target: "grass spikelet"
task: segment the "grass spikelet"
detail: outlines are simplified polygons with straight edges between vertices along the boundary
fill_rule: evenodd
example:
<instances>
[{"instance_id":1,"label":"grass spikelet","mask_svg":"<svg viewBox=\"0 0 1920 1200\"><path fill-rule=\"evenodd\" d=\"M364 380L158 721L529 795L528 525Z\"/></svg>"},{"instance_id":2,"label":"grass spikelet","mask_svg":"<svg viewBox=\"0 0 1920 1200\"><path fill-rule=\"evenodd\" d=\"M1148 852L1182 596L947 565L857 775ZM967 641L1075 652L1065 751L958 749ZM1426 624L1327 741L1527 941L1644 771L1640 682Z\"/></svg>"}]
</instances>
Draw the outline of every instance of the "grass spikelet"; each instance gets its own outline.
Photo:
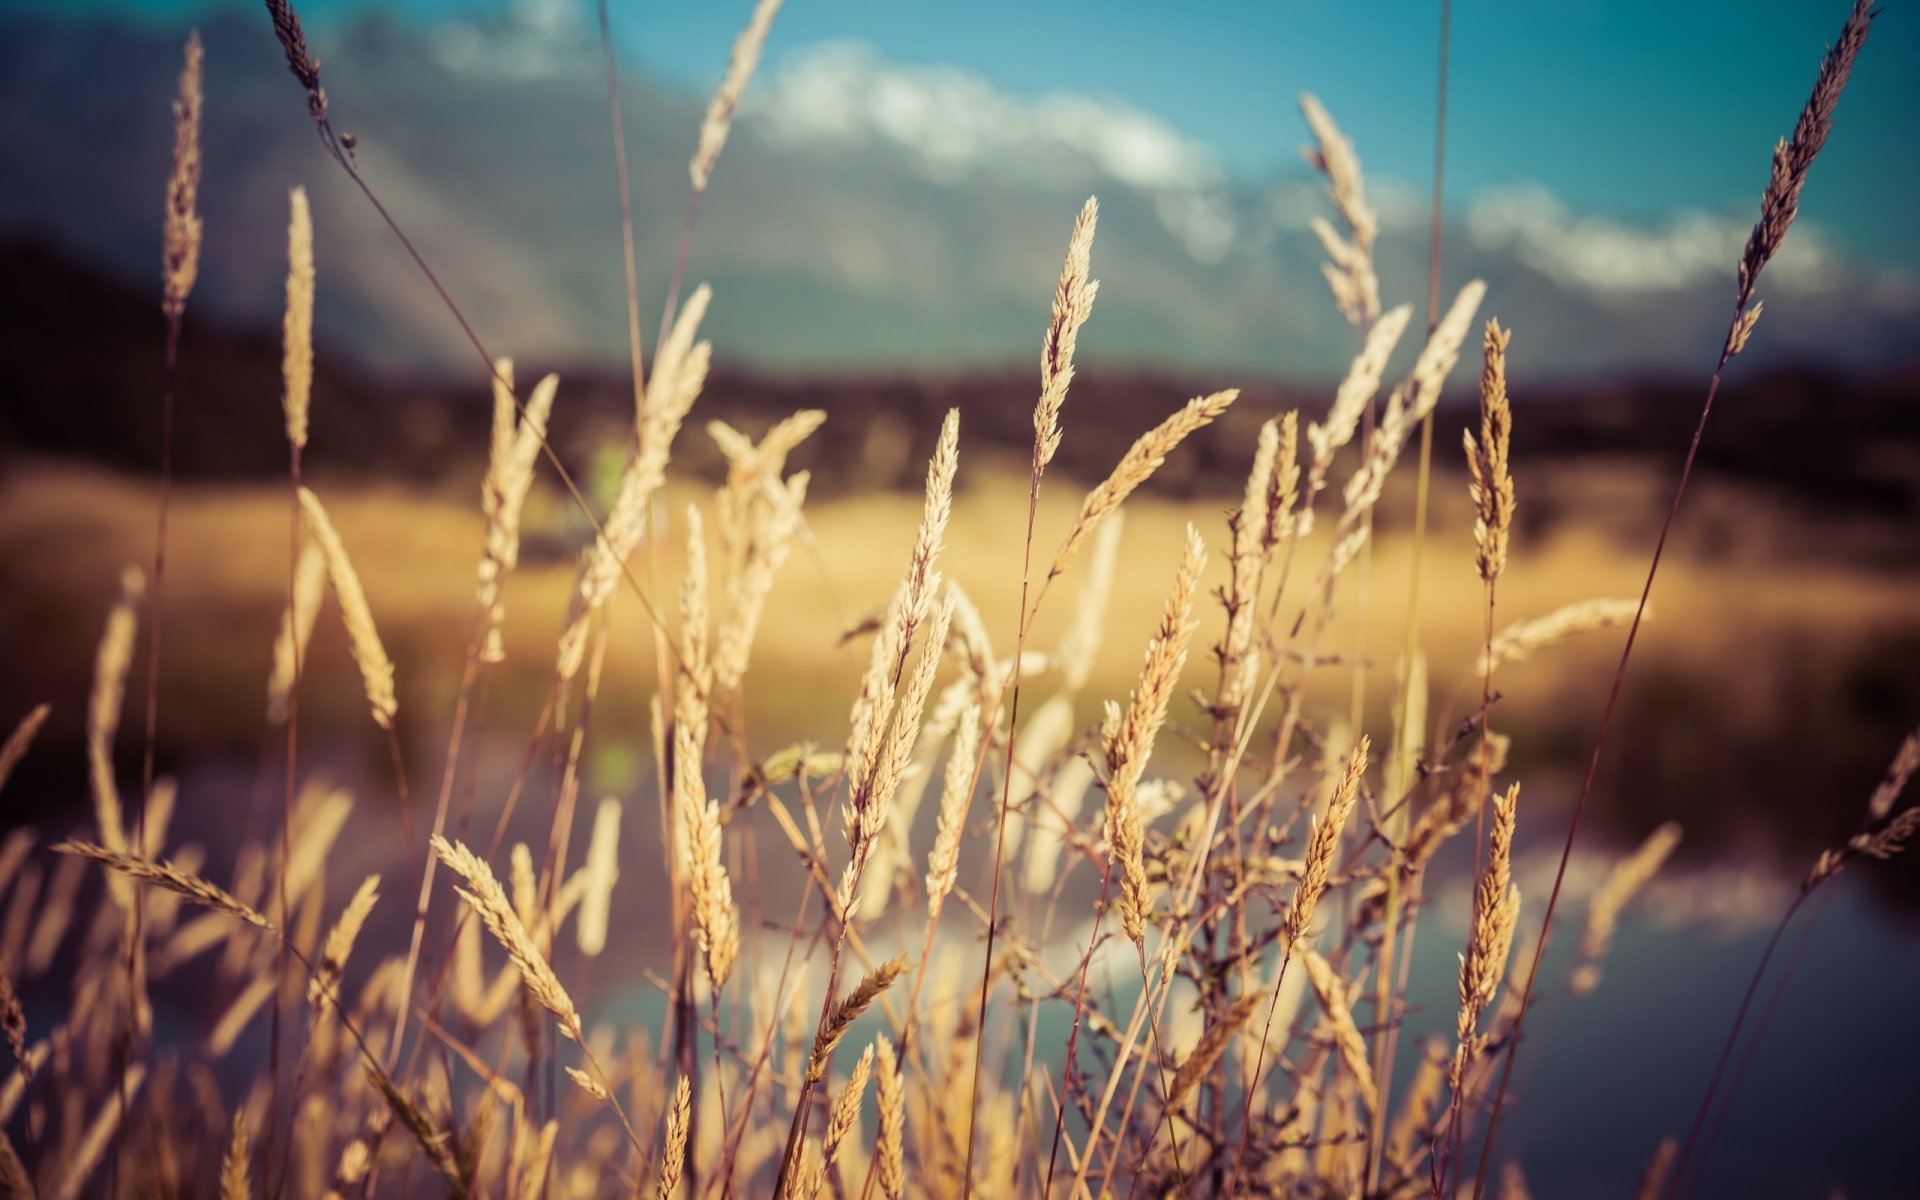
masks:
<instances>
[{"instance_id":1,"label":"grass spikelet","mask_svg":"<svg viewBox=\"0 0 1920 1200\"><path fill-rule=\"evenodd\" d=\"M290 71L307 91L310 116L317 122L327 121L327 99L319 78L320 62L311 56L299 19L288 0L265 0L277 37L285 54Z\"/></svg>"},{"instance_id":2,"label":"grass spikelet","mask_svg":"<svg viewBox=\"0 0 1920 1200\"><path fill-rule=\"evenodd\" d=\"M30 1081L32 1075L27 1046L27 1024L24 1010L8 972L13 966L9 963L0 963L0 1033L4 1034L7 1045L16 1065Z\"/></svg>"},{"instance_id":3,"label":"grass spikelet","mask_svg":"<svg viewBox=\"0 0 1920 1200\"><path fill-rule=\"evenodd\" d=\"M486 522L485 547L478 569L477 602L486 610L488 626L481 654L482 662L504 661L501 633L505 612L501 594L504 577L517 566L520 544L521 516L532 483L536 459L544 439L558 384L557 376L548 374L531 390L524 406L524 416L519 416L512 391L512 360L500 359L492 381L494 410L488 470L483 482L482 507Z\"/></svg>"},{"instance_id":4,"label":"grass spikelet","mask_svg":"<svg viewBox=\"0 0 1920 1200\"><path fill-rule=\"evenodd\" d=\"M661 1157L655 1192L656 1200L670 1200L678 1186L686 1156L690 1115L691 1095L689 1080L683 1075L678 1080L666 1127L665 1146Z\"/></svg>"},{"instance_id":5,"label":"grass spikelet","mask_svg":"<svg viewBox=\"0 0 1920 1200\"><path fill-rule=\"evenodd\" d=\"M1311 921L1313 911L1326 887L1332 863L1346 823L1356 805L1361 781L1367 769L1370 739L1363 735L1350 754L1343 777L1330 798L1325 814L1315 825L1306 851L1302 873L1287 920L1287 936L1289 944L1297 943Z\"/></svg>"},{"instance_id":6,"label":"grass spikelet","mask_svg":"<svg viewBox=\"0 0 1920 1200\"><path fill-rule=\"evenodd\" d=\"M1113 511L1163 464L1166 456L1191 433L1211 423L1238 399L1239 389L1229 389L1193 399L1163 422L1137 439L1107 478L1087 495L1048 572L1049 580L1063 573L1086 537L1105 515Z\"/></svg>"},{"instance_id":7,"label":"grass spikelet","mask_svg":"<svg viewBox=\"0 0 1920 1200\"><path fill-rule=\"evenodd\" d=\"M1274 468L1270 476L1265 506L1265 524L1262 533L1262 545L1269 554L1281 540L1294 532L1300 523L1291 515L1299 499L1300 466L1298 460L1298 410L1291 410L1282 417L1279 426Z\"/></svg>"},{"instance_id":8,"label":"grass spikelet","mask_svg":"<svg viewBox=\"0 0 1920 1200\"><path fill-rule=\"evenodd\" d=\"M256 927L271 931L275 928L265 917L221 888L166 861L157 862L94 844L68 840L51 847L54 851L90 859L128 877L157 885L194 903L230 914Z\"/></svg>"},{"instance_id":9,"label":"grass spikelet","mask_svg":"<svg viewBox=\"0 0 1920 1200\"><path fill-rule=\"evenodd\" d=\"M1376 394L1392 353L1411 320L1412 305L1400 305L1384 314L1371 325L1361 349L1352 362L1337 391L1324 423L1309 424L1307 438L1312 457L1309 476L1309 491L1316 492L1322 487L1336 452L1351 441L1367 405Z\"/></svg>"},{"instance_id":10,"label":"grass spikelet","mask_svg":"<svg viewBox=\"0 0 1920 1200\"><path fill-rule=\"evenodd\" d=\"M428 1115L401 1092L396 1084L381 1070L369 1063L367 1070L368 1075L394 1116L408 1132L447 1186L449 1196L459 1200L465 1200L469 1193L458 1165L447 1145L451 1136L437 1129Z\"/></svg>"},{"instance_id":11,"label":"grass spikelet","mask_svg":"<svg viewBox=\"0 0 1920 1200\"><path fill-rule=\"evenodd\" d=\"M1331 261L1322 267L1337 306L1353 325L1366 328L1380 313L1379 288L1371 251L1378 231L1377 215L1366 200L1360 163L1349 140L1314 96L1303 93L1298 103L1316 139L1316 147L1302 150L1303 157L1328 179L1329 194L1349 230L1351 238L1342 238L1326 221L1316 218L1313 227Z\"/></svg>"},{"instance_id":12,"label":"grass spikelet","mask_svg":"<svg viewBox=\"0 0 1920 1200\"><path fill-rule=\"evenodd\" d=\"M565 1072L581 1091L597 1102L604 1103L609 1100L609 1094L605 1087L592 1078L589 1074L577 1068L569 1066L565 1068Z\"/></svg>"},{"instance_id":13,"label":"grass spikelet","mask_svg":"<svg viewBox=\"0 0 1920 1200\"><path fill-rule=\"evenodd\" d=\"M1109 773L1105 826L1110 850L1122 883L1118 907L1128 936L1137 947L1142 945L1150 907L1144 859L1144 825L1138 787L1183 668L1195 623L1191 615L1198 578L1205 564L1205 547L1196 529L1188 525L1183 559L1159 624L1148 646L1140 679L1121 718L1110 723L1104 747Z\"/></svg>"},{"instance_id":14,"label":"grass spikelet","mask_svg":"<svg viewBox=\"0 0 1920 1200\"><path fill-rule=\"evenodd\" d=\"M710 800L703 803L687 803L682 806L686 827L689 883L693 894L694 940L704 954L710 983L717 993L726 983L739 951L739 932L729 876L722 860L723 829L719 802Z\"/></svg>"},{"instance_id":15,"label":"grass spikelet","mask_svg":"<svg viewBox=\"0 0 1920 1200\"><path fill-rule=\"evenodd\" d=\"M900 1072L894 1048L890 1040L883 1036L876 1039L876 1099L878 1114L875 1160L879 1186L887 1200L903 1200L906 1183L903 1148L905 1121L905 1081Z\"/></svg>"},{"instance_id":16,"label":"grass spikelet","mask_svg":"<svg viewBox=\"0 0 1920 1200\"><path fill-rule=\"evenodd\" d=\"M622 805L616 797L606 797L599 803L586 858L586 880L576 927L577 944L581 953L589 957L597 957L605 949L611 906L611 894L618 877L618 843Z\"/></svg>"},{"instance_id":17,"label":"grass spikelet","mask_svg":"<svg viewBox=\"0 0 1920 1200\"><path fill-rule=\"evenodd\" d=\"M1738 284L1734 330L1738 330L1762 268L1777 253L1797 213L1800 195L1812 165L1830 133L1837 104L1876 13L1870 0L1856 0L1838 39L1825 55L1813 89L1789 138L1777 143L1773 156L1771 176L1762 200L1760 217L1751 233L1738 266ZM1726 357L1735 352L1734 337L1730 333Z\"/></svg>"},{"instance_id":18,"label":"grass spikelet","mask_svg":"<svg viewBox=\"0 0 1920 1200\"><path fill-rule=\"evenodd\" d=\"M145 591L145 575L138 568L128 567L122 572L120 592L111 610L97 651L94 679L87 715L87 732L91 782L96 819L107 848L122 852L129 849L120 800L113 772L112 749L124 702L126 678L132 659L137 629L137 607Z\"/></svg>"},{"instance_id":19,"label":"grass spikelet","mask_svg":"<svg viewBox=\"0 0 1920 1200\"><path fill-rule=\"evenodd\" d=\"M759 0L747 26L736 38L726 73L711 99L700 128L698 146L689 166L692 186L696 193L703 193L707 188L713 168L726 142L735 111L758 65L771 24L781 5L781 0Z\"/></svg>"},{"instance_id":20,"label":"grass spikelet","mask_svg":"<svg viewBox=\"0 0 1920 1200\"><path fill-rule=\"evenodd\" d=\"M1061 440L1059 416L1075 372L1074 357L1078 334L1088 316L1098 291L1098 282L1090 278L1090 253L1098 218L1098 199L1089 197L1076 219L1052 303L1047 331L1042 350L1040 395L1034 413L1034 469L1036 475L1052 461Z\"/></svg>"},{"instance_id":21,"label":"grass spikelet","mask_svg":"<svg viewBox=\"0 0 1920 1200\"><path fill-rule=\"evenodd\" d=\"M911 964L902 956L883 962L867 974L854 989L834 1007L815 1035L807 1066L807 1079L815 1083L824 1077L832 1053L854 1023L866 1010Z\"/></svg>"},{"instance_id":22,"label":"grass spikelet","mask_svg":"<svg viewBox=\"0 0 1920 1200\"><path fill-rule=\"evenodd\" d=\"M557 1018L561 1032L576 1042L584 1042L578 1010L513 907L489 866L463 844L435 835L431 846L444 864L468 883L471 890L456 889L520 970L523 983L533 998Z\"/></svg>"},{"instance_id":23,"label":"grass spikelet","mask_svg":"<svg viewBox=\"0 0 1920 1200\"><path fill-rule=\"evenodd\" d=\"M980 739L981 710L979 704L971 704L962 712L955 729L954 743L946 763L934 846L929 856L926 886L929 925L936 925L945 900L955 884L960 841L964 832L965 815L971 796L972 770Z\"/></svg>"},{"instance_id":24,"label":"grass spikelet","mask_svg":"<svg viewBox=\"0 0 1920 1200\"><path fill-rule=\"evenodd\" d=\"M782 482L780 475L788 454L826 420L824 412L804 409L774 426L757 446L720 421L709 422L708 430L729 462L727 482L716 498L724 558L729 574L725 594L724 617L716 633L713 660L714 679L718 687L731 690L739 686L775 575L788 557L801 526L801 513L811 476L803 471Z\"/></svg>"},{"instance_id":25,"label":"grass spikelet","mask_svg":"<svg viewBox=\"0 0 1920 1200\"><path fill-rule=\"evenodd\" d=\"M823 1136L823 1174L831 1172L842 1144L850 1132L857 1127L867 1085L871 1074L875 1053L874 1047L870 1044L861 1055L832 1107L827 1127Z\"/></svg>"},{"instance_id":26,"label":"grass spikelet","mask_svg":"<svg viewBox=\"0 0 1920 1200\"><path fill-rule=\"evenodd\" d=\"M1572 978L1576 994L1589 994L1599 982L1598 960L1607 954L1620 912L1653 877L1681 840L1682 830L1676 822L1666 822L1654 830L1633 853L1618 861L1590 898L1586 923L1579 949L1579 963Z\"/></svg>"},{"instance_id":27,"label":"grass spikelet","mask_svg":"<svg viewBox=\"0 0 1920 1200\"><path fill-rule=\"evenodd\" d=\"M50 713L50 704L43 703L38 705L22 718L4 744L0 744L0 790L4 790L5 784L18 763L23 759Z\"/></svg>"},{"instance_id":28,"label":"grass spikelet","mask_svg":"<svg viewBox=\"0 0 1920 1200\"><path fill-rule=\"evenodd\" d=\"M236 1110L233 1119L230 1141L220 1169L220 1200L251 1200L251 1186L249 1172L249 1140L243 1110Z\"/></svg>"},{"instance_id":29,"label":"grass spikelet","mask_svg":"<svg viewBox=\"0 0 1920 1200\"><path fill-rule=\"evenodd\" d=\"M1518 918L1518 889L1511 883L1511 853L1517 813L1518 783L1493 800L1494 818L1484 870L1476 884L1472 927L1461 967L1457 1029L1458 1048L1449 1084L1459 1092L1468 1061L1479 1052L1479 1020L1490 1004L1505 973Z\"/></svg>"},{"instance_id":30,"label":"grass spikelet","mask_svg":"<svg viewBox=\"0 0 1920 1200\"><path fill-rule=\"evenodd\" d=\"M288 269L285 287L286 303L283 324L283 408L289 444L296 452L306 447L313 373L312 337L315 284L312 223L306 189L297 186L290 190L290 214L288 230Z\"/></svg>"},{"instance_id":31,"label":"grass spikelet","mask_svg":"<svg viewBox=\"0 0 1920 1200\"><path fill-rule=\"evenodd\" d=\"M1264 996L1261 992L1250 992L1235 1000L1224 1017L1207 1028L1196 1047L1177 1070L1166 1097L1165 1108L1176 1111L1203 1079L1207 1077L1227 1048L1259 1008Z\"/></svg>"},{"instance_id":32,"label":"grass spikelet","mask_svg":"<svg viewBox=\"0 0 1920 1200\"><path fill-rule=\"evenodd\" d=\"M176 101L173 106L174 144L171 170L167 187L163 231L163 285L162 310L169 320L178 320L196 280L203 229L196 205L201 172L200 128L203 97L202 84L203 48L196 30L187 39Z\"/></svg>"},{"instance_id":33,"label":"grass spikelet","mask_svg":"<svg viewBox=\"0 0 1920 1200\"><path fill-rule=\"evenodd\" d=\"M1354 1082L1362 1102L1369 1114L1378 1107L1379 1097L1369 1061L1366 1044L1355 1023L1347 999L1345 985L1333 967L1319 954L1304 945L1296 948L1296 953L1306 970L1309 982L1319 1000L1342 1063Z\"/></svg>"},{"instance_id":34,"label":"grass spikelet","mask_svg":"<svg viewBox=\"0 0 1920 1200\"><path fill-rule=\"evenodd\" d=\"M318 1005L338 988L347 961L366 919L378 899L379 874L371 874L363 881L327 936L322 954L309 985L307 995L309 1004Z\"/></svg>"},{"instance_id":35,"label":"grass spikelet","mask_svg":"<svg viewBox=\"0 0 1920 1200\"><path fill-rule=\"evenodd\" d=\"M270 724L281 727L289 720L290 700L300 664L304 663L327 578L327 564L324 552L315 540L307 539L303 543L297 564L290 605L283 613L274 648L273 663L267 686L267 717Z\"/></svg>"},{"instance_id":36,"label":"grass spikelet","mask_svg":"<svg viewBox=\"0 0 1920 1200\"><path fill-rule=\"evenodd\" d=\"M1873 821L1884 819L1907 786L1915 772L1920 769L1920 730L1916 730L1904 739L1886 775L1871 795L1868 806L1868 818ZM0 764L0 783L4 783L5 769ZM0 754L0 763L4 763L4 754Z\"/></svg>"},{"instance_id":37,"label":"grass spikelet","mask_svg":"<svg viewBox=\"0 0 1920 1200\"><path fill-rule=\"evenodd\" d=\"M1469 492L1476 509L1475 530L1476 564L1482 579L1491 586L1505 567L1515 506L1514 488L1509 466L1512 414L1505 382L1505 357L1511 334L1491 320L1487 323L1484 341L1484 363L1480 381L1481 423L1477 442L1471 430L1463 433L1470 478Z\"/></svg>"},{"instance_id":38,"label":"grass spikelet","mask_svg":"<svg viewBox=\"0 0 1920 1200\"><path fill-rule=\"evenodd\" d=\"M1492 641L1490 650L1483 650L1472 672L1478 677L1507 664L1526 660L1539 651L1581 634L1625 625L1632 621L1637 605L1634 599L1597 598L1566 605L1543 617L1515 623L1500 632ZM1641 619L1652 619L1653 611L1650 605Z\"/></svg>"},{"instance_id":39,"label":"grass spikelet","mask_svg":"<svg viewBox=\"0 0 1920 1200\"><path fill-rule=\"evenodd\" d=\"M362 676L364 690L375 723L382 729L391 730L398 705L394 690L394 670L379 637L358 576L319 498L310 489L300 488L299 497L310 531L324 553L329 577L344 620L354 658Z\"/></svg>"}]
</instances>

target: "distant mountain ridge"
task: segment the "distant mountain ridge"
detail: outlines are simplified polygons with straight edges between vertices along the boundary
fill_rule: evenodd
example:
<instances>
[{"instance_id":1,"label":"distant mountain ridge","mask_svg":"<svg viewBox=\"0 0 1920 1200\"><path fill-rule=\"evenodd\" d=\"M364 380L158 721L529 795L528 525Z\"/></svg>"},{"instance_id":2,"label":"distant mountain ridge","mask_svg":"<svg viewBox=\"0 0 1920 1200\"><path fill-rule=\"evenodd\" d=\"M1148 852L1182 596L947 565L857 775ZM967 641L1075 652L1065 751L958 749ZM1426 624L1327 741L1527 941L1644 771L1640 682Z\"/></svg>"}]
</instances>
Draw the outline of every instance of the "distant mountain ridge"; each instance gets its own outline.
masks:
<instances>
[{"instance_id":1,"label":"distant mountain ridge","mask_svg":"<svg viewBox=\"0 0 1920 1200\"><path fill-rule=\"evenodd\" d=\"M1089 365L1323 381L1339 374L1355 343L1328 301L1308 220L1327 211L1316 182L1303 172L1250 183L1218 170L1205 147L1120 102L1070 96L1018 99L954 68L896 66L857 46L821 46L771 68L755 84L702 213L690 274L716 288L708 329L721 359L768 371L972 369L1033 359L1068 226L1087 193L1103 202L1094 266L1104 288L1081 345ZM496 353L601 366L625 361L625 316L603 86L596 51L576 30L505 21L422 32L372 17L317 45L338 125L359 135L359 163ZM265 20L230 13L206 20L205 251L195 309L248 322L272 321L280 305L286 188L304 183L314 199L322 340L374 369L436 374L471 369L474 353L351 184L323 157ZM1700 372L1723 334L1743 218L1689 213L1650 229L1571 212L1539 189L1519 188L1475 202L1448 232L1447 279L1487 278L1489 310L1515 327L1516 377ZM123 278L145 280L157 272L159 207L170 143L168 106L180 57L176 36L101 20L0 17L0 154L19 167L0 176L0 232L48 235ZM1920 286L1846 259L1803 223L1763 284L1769 310L1752 358L1871 369L1911 360L1920 328ZM623 78L645 313L657 312L687 194L686 166L703 101ZM1424 295L1424 223L1384 191L1380 267L1388 300Z\"/></svg>"}]
</instances>

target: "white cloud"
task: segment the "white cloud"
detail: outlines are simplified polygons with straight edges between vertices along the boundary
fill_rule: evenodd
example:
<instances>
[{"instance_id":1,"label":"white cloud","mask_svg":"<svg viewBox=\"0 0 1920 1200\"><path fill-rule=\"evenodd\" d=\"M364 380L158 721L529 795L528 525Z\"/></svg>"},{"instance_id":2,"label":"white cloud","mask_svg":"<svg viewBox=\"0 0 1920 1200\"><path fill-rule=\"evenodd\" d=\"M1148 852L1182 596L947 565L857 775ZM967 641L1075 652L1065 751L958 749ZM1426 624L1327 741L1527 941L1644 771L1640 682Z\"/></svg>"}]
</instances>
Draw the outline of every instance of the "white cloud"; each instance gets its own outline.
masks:
<instances>
[{"instance_id":1,"label":"white cloud","mask_svg":"<svg viewBox=\"0 0 1920 1200\"><path fill-rule=\"evenodd\" d=\"M945 184L980 178L1009 182L1095 185L1107 179L1149 194L1162 224L1198 259L1212 262L1223 256L1237 232L1226 190L1226 176L1214 149L1184 135L1159 117L1115 100L1062 91L1030 99L1007 93L976 73L951 65L890 63L864 43L842 41L812 45L788 55L762 88L750 92L744 110L768 139L796 146L886 144L902 152L922 176Z\"/></svg>"},{"instance_id":2,"label":"white cloud","mask_svg":"<svg viewBox=\"0 0 1920 1200\"><path fill-rule=\"evenodd\" d=\"M1733 270L1751 230L1751 221L1697 210L1683 211L1651 224L1634 224L1612 218L1576 215L1555 195L1535 183L1491 189L1476 196L1466 211L1466 228L1473 243L1482 250L1507 252L1559 283L1610 298L1682 290L1719 281L1731 290ZM1801 291L1827 290L1843 279L1842 262L1830 239L1803 219L1795 226L1767 273L1770 283Z\"/></svg>"}]
</instances>

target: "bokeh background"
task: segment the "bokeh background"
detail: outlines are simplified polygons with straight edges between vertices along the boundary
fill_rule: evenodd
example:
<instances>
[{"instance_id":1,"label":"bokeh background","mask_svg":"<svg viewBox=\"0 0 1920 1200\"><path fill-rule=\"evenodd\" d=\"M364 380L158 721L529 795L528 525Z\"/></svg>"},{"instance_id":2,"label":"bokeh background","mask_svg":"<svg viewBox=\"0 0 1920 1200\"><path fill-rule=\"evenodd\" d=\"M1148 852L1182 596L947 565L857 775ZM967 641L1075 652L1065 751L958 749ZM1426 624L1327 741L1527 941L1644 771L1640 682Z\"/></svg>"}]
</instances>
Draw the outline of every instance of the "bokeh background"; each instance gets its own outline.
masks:
<instances>
[{"instance_id":1,"label":"bokeh background","mask_svg":"<svg viewBox=\"0 0 1920 1200\"><path fill-rule=\"evenodd\" d=\"M1133 438L1190 394L1238 385L1240 405L1169 462L1130 518L1104 663L1087 695L1124 696L1188 518L1212 533L1240 490L1258 423L1292 406L1317 417L1356 345L1326 293L1310 221L1331 211L1299 147L1298 92L1316 93L1356 143L1380 217L1385 301L1424 303L1432 178L1437 5L1044 3L935 6L797 0L779 18L700 217L688 278L712 283L716 374L675 452L675 499L701 496L723 468L703 418L757 432L798 406L826 409L829 423L794 459L814 472L808 544L785 568L757 656L747 718L763 750L808 737L836 746L865 652L838 634L885 600L912 531L918 482L942 412L962 409L962 466L950 568L1011 638L1037 348L1068 227L1087 194L1101 198L1095 306L1042 519L1042 544ZM308 471L339 520L396 661L416 768L430 780L461 663L486 442L486 375L458 328L317 139L259 6L122 0L0 3L0 686L0 724L47 700L54 718L6 793L3 823L62 830L85 815L83 716L93 646L122 565L150 558L160 415L159 232L180 41L192 25L206 41L205 248L182 347L159 760L182 784L182 832L225 862L271 796L275 754L260 708L287 563L278 337L287 189L304 184L315 203L320 357ZM1877 22L1785 249L1765 275L1766 317L1728 380L1658 588L1575 868L1582 888L1662 819L1684 824L1681 855L1628 925L1602 992L1556 1012L1508 1138L1543 1195L1620 1194L1660 1136L1685 1124L1762 939L1817 851L1847 836L1900 737L1920 719L1920 121L1920 21L1896 5ZM1487 312L1510 326L1520 524L1502 623L1585 598L1636 594L1725 323L1772 143L1791 128L1840 5L1455 4L1442 225L1444 290L1487 279ZM592 7L581 0L313 0L300 10L356 160L494 352L562 378L553 443L603 501L632 409L607 109ZM1902 1195L1913 1171L1900 1134L1920 1055L1897 1033L1920 993L1920 876L1898 859L1842 878L1795 968L1708 1180L1743 1195ZM657 314L674 259L697 124L747 4L614 4L644 314ZM1520 884L1543 898L1619 644L1609 634L1511 671L1499 712L1527 783ZM510 599L509 660L487 697L479 759L510 778L543 690L585 522L543 481ZM1472 417L1471 355L1438 417L1435 499L1419 617L1437 700L1466 678L1481 629L1458 433ZM360 829L396 828L384 743L369 731L339 633L323 620L302 712L308 762L358 795ZM1367 665L1369 726L1383 731L1407 609L1409 491L1385 505L1366 598L1344 599L1336 637ZM647 803L651 636L631 608L614 646L588 788ZM1440 888L1414 989L1445 1025L1467 892ZM662 950L644 929L612 953L615 1002L646 1005L642 966ZM348 879L391 859L394 837L355 838L341 853ZM630 855L658 857L649 822L634 819ZM1317 697L1338 708L1352 695L1342 672ZM474 803L498 807L482 769Z\"/></svg>"}]
</instances>

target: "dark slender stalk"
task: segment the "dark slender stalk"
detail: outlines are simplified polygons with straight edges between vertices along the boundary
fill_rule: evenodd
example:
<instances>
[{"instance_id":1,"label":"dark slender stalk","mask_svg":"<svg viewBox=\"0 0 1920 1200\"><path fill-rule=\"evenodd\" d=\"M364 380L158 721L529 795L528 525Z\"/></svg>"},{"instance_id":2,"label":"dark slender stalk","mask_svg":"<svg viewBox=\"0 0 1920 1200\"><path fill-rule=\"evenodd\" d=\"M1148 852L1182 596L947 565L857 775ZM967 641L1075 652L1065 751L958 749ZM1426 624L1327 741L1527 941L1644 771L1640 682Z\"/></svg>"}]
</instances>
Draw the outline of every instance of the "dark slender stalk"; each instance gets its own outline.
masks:
<instances>
[{"instance_id":1,"label":"dark slender stalk","mask_svg":"<svg viewBox=\"0 0 1920 1200\"><path fill-rule=\"evenodd\" d=\"M1674 495L1659 534L1639 600L1614 676L1595 740L1595 746L1574 807L1534 953L1522 991L1521 1002L1509 1040L1475 1180L1474 1200L1481 1200L1514 1063L1532 1001L1538 971L1550 937L1552 918L1556 909L1584 810L1590 795L1617 708L1631 656L1643 622L1651 590L1697 457L1728 356L1724 352L1710 384L1681 469Z\"/></svg>"}]
</instances>

